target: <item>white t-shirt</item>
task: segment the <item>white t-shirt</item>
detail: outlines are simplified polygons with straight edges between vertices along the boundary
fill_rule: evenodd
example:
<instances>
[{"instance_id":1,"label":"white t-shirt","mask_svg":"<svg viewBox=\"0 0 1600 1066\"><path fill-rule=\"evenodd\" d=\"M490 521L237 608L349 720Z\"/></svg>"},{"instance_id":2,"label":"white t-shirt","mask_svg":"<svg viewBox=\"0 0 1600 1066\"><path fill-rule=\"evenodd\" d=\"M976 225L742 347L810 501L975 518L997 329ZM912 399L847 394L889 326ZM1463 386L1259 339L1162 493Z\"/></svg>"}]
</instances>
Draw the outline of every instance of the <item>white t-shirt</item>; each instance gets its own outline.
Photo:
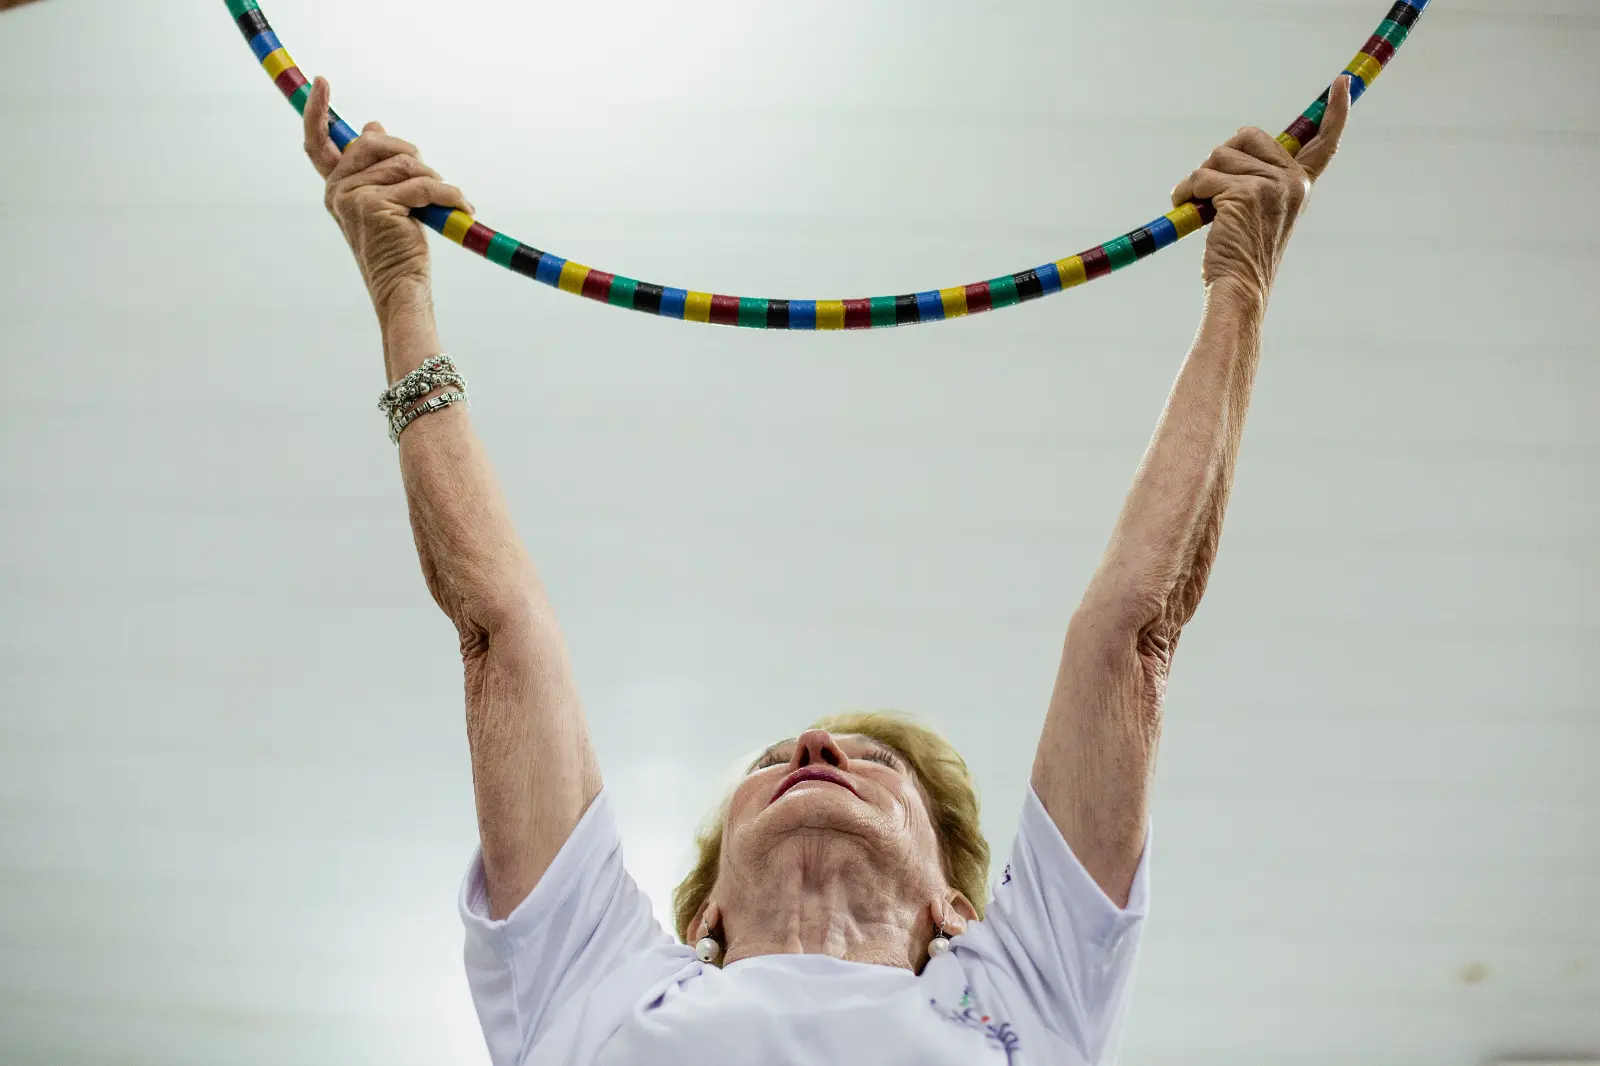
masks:
<instances>
[{"instance_id":1,"label":"white t-shirt","mask_svg":"<svg viewBox=\"0 0 1600 1066\"><path fill-rule=\"evenodd\" d=\"M481 852L475 856L461 892L467 976L494 1066L1094 1066L1107 1061L1125 1007L1147 905L1148 844L1126 909L1117 909L1084 870L1030 788L1009 865L998 880L984 921L971 923L947 953L929 961L922 973L818 955L774 955L742 959L721 969L703 963L655 922L649 902L625 870L615 820L604 793L593 803L534 890L505 921L489 920Z\"/></svg>"}]
</instances>

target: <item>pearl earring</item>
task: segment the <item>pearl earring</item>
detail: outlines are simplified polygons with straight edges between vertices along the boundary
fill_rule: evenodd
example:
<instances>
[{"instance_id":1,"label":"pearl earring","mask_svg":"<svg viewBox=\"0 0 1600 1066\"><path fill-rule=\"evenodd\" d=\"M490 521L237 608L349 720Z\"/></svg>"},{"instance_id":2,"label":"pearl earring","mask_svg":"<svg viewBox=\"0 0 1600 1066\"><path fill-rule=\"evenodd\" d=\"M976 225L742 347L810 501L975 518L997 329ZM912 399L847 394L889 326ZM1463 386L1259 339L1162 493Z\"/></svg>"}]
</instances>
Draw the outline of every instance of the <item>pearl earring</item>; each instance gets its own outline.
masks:
<instances>
[{"instance_id":1,"label":"pearl earring","mask_svg":"<svg viewBox=\"0 0 1600 1066\"><path fill-rule=\"evenodd\" d=\"M941 916L936 934L929 943L928 952L930 959L947 953L950 948L950 941L945 932L944 925L942 918L943 908L941 908Z\"/></svg>"},{"instance_id":2,"label":"pearl earring","mask_svg":"<svg viewBox=\"0 0 1600 1066\"><path fill-rule=\"evenodd\" d=\"M711 929L709 922L703 921L702 926L703 937L696 943L696 953L701 962L714 965L721 953L721 945L710 935Z\"/></svg>"}]
</instances>

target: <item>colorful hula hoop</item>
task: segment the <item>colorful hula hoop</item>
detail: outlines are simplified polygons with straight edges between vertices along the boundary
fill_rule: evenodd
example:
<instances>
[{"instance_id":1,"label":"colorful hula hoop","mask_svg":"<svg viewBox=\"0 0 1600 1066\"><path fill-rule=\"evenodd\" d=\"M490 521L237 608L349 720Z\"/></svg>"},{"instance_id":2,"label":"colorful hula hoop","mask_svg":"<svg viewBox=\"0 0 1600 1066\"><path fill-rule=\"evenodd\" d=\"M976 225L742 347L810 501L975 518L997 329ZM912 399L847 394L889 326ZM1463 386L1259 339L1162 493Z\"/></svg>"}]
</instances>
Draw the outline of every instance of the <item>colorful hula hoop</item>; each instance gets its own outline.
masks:
<instances>
[{"instance_id":1,"label":"colorful hula hoop","mask_svg":"<svg viewBox=\"0 0 1600 1066\"><path fill-rule=\"evenodd\" d=\"M798 300L737 297L662 286L595 269L536 249L488 227L461 211L434 205L412 212L423 224L490 261L551 286L607 304L674 319L753 328L804 330L860 329L939 321L1006 307L1065 290L1139 261L1210 223L1215 214L1208 201L1191 201L1132 231L1082 253L1009 275L956 287L892 296L834 300ZM303 114L311 86L280 42L255 0L225 0L227 7L263 68L298 112ZM1351 77L1352 101L1360 99L1407 37L1430 0L1398 0L1344 72ZM1328 89L1275 139L1293 155L1318 131L1330 96ZM330 136L341 151L359 135L341 117L330 115Z\"/></svg>"}]
</instances>

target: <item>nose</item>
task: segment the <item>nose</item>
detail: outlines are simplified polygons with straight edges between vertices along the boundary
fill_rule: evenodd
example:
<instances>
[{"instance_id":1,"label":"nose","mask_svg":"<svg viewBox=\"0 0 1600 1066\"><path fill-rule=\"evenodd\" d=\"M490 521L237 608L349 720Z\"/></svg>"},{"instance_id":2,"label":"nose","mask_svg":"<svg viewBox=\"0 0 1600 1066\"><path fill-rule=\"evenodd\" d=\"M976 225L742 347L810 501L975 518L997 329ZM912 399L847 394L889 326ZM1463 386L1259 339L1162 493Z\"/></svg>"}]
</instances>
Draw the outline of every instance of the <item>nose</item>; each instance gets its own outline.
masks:
<instances>
[{"instance_id":1,"label":"nose","mask_svg":"<svg viewBox=\"0 0 1600 1066\"><path fill-rule=\"evenodd\" d=\"M796 769L815 764L824 764L842 769L847 768L848 758L828 731L820 729L810 729L798 736L791 762L791 768Z\"/></svg>"}]
</instances>

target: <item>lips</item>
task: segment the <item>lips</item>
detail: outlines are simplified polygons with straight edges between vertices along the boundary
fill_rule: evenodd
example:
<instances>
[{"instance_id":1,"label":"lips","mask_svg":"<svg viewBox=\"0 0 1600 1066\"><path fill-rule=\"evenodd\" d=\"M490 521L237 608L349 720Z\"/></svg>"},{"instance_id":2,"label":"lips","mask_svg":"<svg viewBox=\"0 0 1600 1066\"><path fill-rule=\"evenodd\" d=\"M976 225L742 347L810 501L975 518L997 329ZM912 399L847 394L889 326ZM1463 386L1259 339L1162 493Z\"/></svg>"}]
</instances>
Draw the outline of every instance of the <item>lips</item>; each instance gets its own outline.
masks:
<instances>
[{"instance_id":1,"label":"lips","mask_svg":"<svg viewBox=\"0 0 1600 1066\"><path fill-rule=\"evenodd\" d=\"M769 803L774 802L791 788L805 781L812 780L823 780L846 788L859 798L859 794L854 786L843 773L825 766L818 767L804 767L789 774L780 784Z\"/></svg>"}]
</instances>

